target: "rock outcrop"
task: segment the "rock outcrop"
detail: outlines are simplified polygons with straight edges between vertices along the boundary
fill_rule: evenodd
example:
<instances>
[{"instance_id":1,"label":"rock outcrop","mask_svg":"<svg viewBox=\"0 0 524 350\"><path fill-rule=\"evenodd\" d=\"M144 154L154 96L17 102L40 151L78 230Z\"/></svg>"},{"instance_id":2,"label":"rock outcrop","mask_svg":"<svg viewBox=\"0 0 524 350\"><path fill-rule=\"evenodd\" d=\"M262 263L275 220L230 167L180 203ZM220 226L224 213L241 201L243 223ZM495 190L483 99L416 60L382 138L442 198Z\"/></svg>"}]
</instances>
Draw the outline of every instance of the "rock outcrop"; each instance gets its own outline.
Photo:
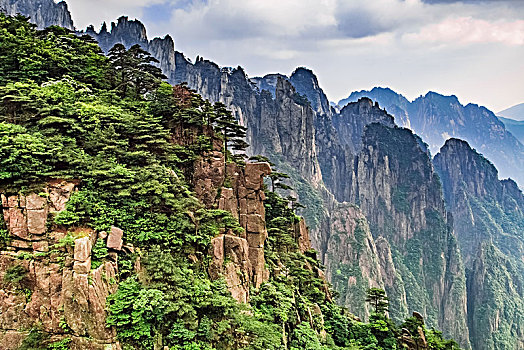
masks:
<instances>
[{"instance_id":1,"label":"rock outcrop","mask_svg":"<svg viewBox=\"0 0 524 350\"><path fill-rule=\"evenodd\" d=\"M171 75L175 68L175 59L174 42L171 36L167 35L163 38L156 38L148 40L146 29L142 22L138 20L131 20L126 16L122 16L118 18L117 23L111 22L111 30L108 30L105 21L99 31L97 32L93 26L89 26L86 30L85 33L93 37L99 44L103 51L107 53L115 44L122 43L128 49L133 45L138 44L145 50L149 52L159 61L158 66L170 81ZM84 33L83 31L78 33Z\"/></svg>"},{"instance_id":2,"label":"rock outcrop","mask_svg":"<svg viewBox=\"0 0 524 350\"><path fill-rule=\"evenodd\" d=\"M49 26L55 25L63 27L70 30L74 30L73 22L69 11L66 2L62 1L56 3L52 0L19 0L15 1L11 0L0 0L0 11L10 15L21 14L30 17L30 21L35 24L36 24L38 29L43 29Z\"/></svg>"},{"instance_id":3,"label":"rock outcrop","mask_svg":"<svg viewBox=\"0 0 524 350\"><path fill-rule=\"evenodd\" d=\"M454 217L454 224L466 268L467 280L469 325L472 333L472 344L475 349L520 349L524 348L522 341L524 332L522 314L519 310L524 309L524 262L522 258L524 254L524 196L513 180L499 180L496 168L485 158L470 147L467 142L456 139L449 139L434 159L435 166L441 176L447 204Z\"/></svg>"},{"instance_id":4,"label":"rock outcrop","mask_svg":"<svg viewBox=\"0 0 524 350\"><path fill-rule=\"evenodd\" d=\"M95 350L120 349L114 329L106 327L106 297L117 290L117 254L112 254L113 259L105 258L94 269L92 251L97 239L104 239L107 235L95 232L91 229L78 227L72 232L67 233L53 224L51 218L63 209L71 194L75 191L76 183L56 180L47 184L40 193L16 194L2 193L2 215L9 238L0 253L0 348L5 349L17 349L31 330L48 334L51 340L71 339L71 349L91 349ZM108 250L116 252L122 247L121 230L113 228L107 242Z\"/></svg>"},{"instance_id":5,"label":"rock outcrop","mask_svg":"<svg viewBox=\"0 0 524 350\"><path fill-rule=\"evenodd\" d=\"M247 302L249 298L249 290L251 286L258 287L269 278L269 273L265 265L264 244L268 235L265 224L264 191L264 177L271 173L271 169L268 163L247 163L243 168L234 163L226 162L223 152L223 141L214 135L211 129L205 129L204 133L212 139L213 149L194 162L188 175L197 197L208 208L215 208L230 212L234 218L238 220L243 230L242 236L237 236L232 232L222 232L219 236L212 238L210 253L212 259L209 270L210 277L215 278L224 277L230 291L235 299L241 302ZM192 143L192 132L185 129L185 133L178 133L173 139L180 144Z\"/></svg>"}]
</instances>

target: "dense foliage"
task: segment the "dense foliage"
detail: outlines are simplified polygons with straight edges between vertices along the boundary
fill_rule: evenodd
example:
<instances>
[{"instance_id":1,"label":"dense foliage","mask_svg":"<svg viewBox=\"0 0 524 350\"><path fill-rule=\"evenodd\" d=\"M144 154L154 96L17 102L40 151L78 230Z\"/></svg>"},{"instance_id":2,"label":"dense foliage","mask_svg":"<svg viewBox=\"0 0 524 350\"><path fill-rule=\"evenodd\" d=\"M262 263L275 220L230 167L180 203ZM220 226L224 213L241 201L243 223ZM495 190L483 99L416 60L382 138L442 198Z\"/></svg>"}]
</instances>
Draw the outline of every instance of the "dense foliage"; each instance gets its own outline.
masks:
<instances>
[{"instance_id":1,"label":"dense foliage","mask_svg":"<svg viewBox=\"0 0 524 350\"><path fill-rule=\"evenodd\" d=\"M55 217L53 224L66 229L87 226L97 231L108 230L113 224L125 230L125 243L136 247L119 256L118 291L107 300L108 315L107 324L115 327L124 349L155 349L167 346L171 349L394 349L401 347L399 328L386 317L384 304L367 324L356 320L346 311L333 303L329 287L321 276L319 263L313 250L302 252L298 249L295 227L300 220L293 210L298 206L294 199L280 197L276 189L290 189L283 184L284 174L273 175L272 181L281 184L266 191L266 217L269 235L265 250L270 279L257 290L252 290L250 303L245 305L235 302L222 279L212 280L207 272L209 261L208 251L211 239L224 230L240 233L240 225L228 212L206 208L195 198L190 180L193 161L207 156L214 140L221 140L227 160L242 163L237 153L247 146L242 140L245 133L222 103L213 105L183 86L173 87L160 80L162 76L148 53L136 47L115 46L108 59L88 37L78 37L57 26L38 32L23 16L7 17L0 15L0 188L7 193L34 190L53 177L80 180L80 190L71 196L66 209ZM67 349L70 338L51 343L45 334L34 329L23 342L22 348ZM102 242L96 242L93 251L92 269L98 267L108 254ZM431 349L449 349L438 332L425 330L423 325L416 325L425 331L428 339L435 339ZM25 270L16 268L9 272L6 283L21 283ZM138 257L143 267L137 271L133 266ZM174 135L182 135L187 142L176 142Z\"/></svg>"}]
</instances>

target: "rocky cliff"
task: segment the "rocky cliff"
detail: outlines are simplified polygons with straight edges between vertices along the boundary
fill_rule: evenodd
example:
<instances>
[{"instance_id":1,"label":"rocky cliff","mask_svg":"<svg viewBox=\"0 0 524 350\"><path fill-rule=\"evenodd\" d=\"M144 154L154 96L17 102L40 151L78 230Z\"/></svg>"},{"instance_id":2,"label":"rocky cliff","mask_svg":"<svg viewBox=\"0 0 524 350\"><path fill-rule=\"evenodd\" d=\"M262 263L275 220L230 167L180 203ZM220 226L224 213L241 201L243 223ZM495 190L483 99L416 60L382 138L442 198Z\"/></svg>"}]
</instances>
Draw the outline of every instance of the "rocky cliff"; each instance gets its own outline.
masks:
<instances>
[{"instance_id":1,"label":"rocky cliff","mask_svg":"<svg viewBox=\"0 0 524 350\"><path fill-rule=\"evenodd\" d=\"M36 24L39 29L42 29L52 25L60 26L72 30L74 30L73 22L69 11L66 2L62 1L56 3L52 0L0 0L0 12L3 12L12 15L19 13L26 16L29 16L32 23Z\"/></svg>"},{"instance_id":2,"label":"rocky cliff","mask_svg":"<svg viewBox=\"0 0 524 350\"><path fill-rule=\"evenodd\" d=\"M392 316L399 319L414 310L422 312L430 325L446 327L445 331L461 341L467 347L469 343L466 321L466 298L464 270L451 225L448 220L439 179L433 169L428 151L422 141L408 130L396 129L392 117L369 99L362 99L345 107L340 113L319 113L322 109L323 93L319 93L318 82L310 77L308 71L297 70L299 76L291 79L278 75L255 79L253 85L240 68L229 70L221 69L212 62L200 59L193 65L179 53L177 57L176 82L185 82L211 100L225 102L247 127L251 153L267 155L276 160L279 169L289 173L297 196L312 211L303 213L311 226L311 237L314 247L319 250L329 278L341 293L340 302L350 306L359 316L366 317L367 311L360 298L367 287L374 286L385 286L392 299ZM345 201L357 204L360 208L351 209ZM308 94L316 102L308 101Z\"/></svg>"},{"instance_id":3,"label":"rocky cliff","mask_svg":"<svg viewBox=\"0 0 524 350\"><path fill-rule=\"evenodd\" d=\"M78 183L56 180L50 182L38 193L31 192L24 194L1 193L3 222L7 231L7 237L0 253L0 329L0 348L5 349L17 349L21 342L32 334L45 334L49 341L69 339L71 349L120 349L116 337L115 328L106 327L106 297L116 291L118 278L117 264L119 252L126 248L122 246L122 231L114 226L110 232L96 232L87 227L78 227L72 232L53 224L52 218L65 209L66 204ZM96 254L101 248L108 251L107 256L100 260Z\"/></svg>"},{"instance_id":4,"label":"rocky cliff","mask_svg":"<svg viewBox=\"0 0 524 350\"><path fill-rule=\"evenodd\" d=\"M523 278L524 274L524 263L521 259L524 255L524 197L514 181L508 180L499 181L497 169L485 158L470 147L465 141L450 138L435 157L434 161L436 168L441 175L447 204L454 217L454 225L460 245L467 272L468 310L472 342L475 349L488 349L509 348L522 349L523 327L522 313L518 311L524 308Z\"/></svg>"},{"instance_id":5,"label":"rocky cliff","mask_svg":"<svg viewBox=\"0 0 524 350\"><path fill-rule=\"evenodd\" d=\"M138 20L130 20L125 16L121 16L116 23L112 22L110 30L108 30L105 21L99 31L97 32L93 26L89 26L84 32L93 37L99 44L103 51L107 53L115 44L122 43L127 49L133 45L138 44L145 50L151 53L153 57L159 60L159 66L164 74L170 79L175 66L174 46L174 42L171 36L167 35L163 38L156 38L148 40L146 29L142 22ZM78 33L84 33L83 31Z\"/></svg>"},{"instance_id":6,"label":"rocky cliff","mask_svg":"<svg viewBox=\"0 0 524 350\"><path fill-rule=\"evenodd\" d=\"M201 58L192 63L180 53L174 52L174 69L170 69L170 81L176 83L185 82L208 100L224 102L247 129L251 154L265 154L275 160L278 168L290 174L295 194L306 207L303 213L311 228L309 233L314 247L318 248L328 274L342 292L340 301L354 308L364 319L368 314L361 295L369 286L385 286L392 300L392 316L398 320L408 315L408 310L417 310L425 315L430 325L444 326L446 334L454 336L468 347L464 274L461 261L444 207L438 177L434 174L427 151L422 142L408 131L394 127L392 117L368 99L362 99L348 106L338 113L328 107L326 98L311 70L298 69L289 77L276 75L250 80L241 67L235 69L221 68L212 62ZM260 216L260 174L266 171L257 170L258 186L239 181L227 187L221 176L240 174L240 170L217 167L222 161L218 155L210 155L194 172L193 184L197 195L208 206L217 205L239 215L255 215L257 224L251 227L246 222L247 237L235 237L224 231L213 243L214 264L209 273L218 276L228 276L227 284L237 299L243 301L249 299L248 284L257 284L267 278L259 253L265 235ZM114 34L126 43L148 43L142 24L123 18L108 32L104 25L98 34L91 28L89 32L100 37ZM165 55L159 44L157 54L163 57L164 70L173 62L171 53ZM247 199L253 200L251 208L247 206Z\"/></svg>"}]
</instances>

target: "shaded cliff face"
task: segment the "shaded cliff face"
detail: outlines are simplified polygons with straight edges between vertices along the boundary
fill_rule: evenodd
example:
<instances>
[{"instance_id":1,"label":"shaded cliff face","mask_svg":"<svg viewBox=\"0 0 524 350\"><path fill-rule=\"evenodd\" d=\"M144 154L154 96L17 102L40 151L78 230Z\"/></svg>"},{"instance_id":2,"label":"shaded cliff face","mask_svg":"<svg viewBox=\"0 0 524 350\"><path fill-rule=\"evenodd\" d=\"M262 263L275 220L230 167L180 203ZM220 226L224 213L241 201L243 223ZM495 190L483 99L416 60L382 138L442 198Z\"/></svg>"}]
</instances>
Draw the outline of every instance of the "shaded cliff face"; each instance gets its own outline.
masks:
<instances>
[{"instance_id":1,"label":"shaded cliff face","mask_svg":"<svg viewBox=\"0 0 524 350\"><path fill-rule=\"evenodd\" d=\"M5 349L16 349L34 328L50 336L50 341L62 339L67 336L71 339L71 349L91 349L96 350L119 349L115 329L106 327L106 297L116 291L118 278L117 255L122 249L122 231L114 226L109 233L95 232L89 228L78 227L72 232L67 232L62 228L52 224L51 218L64 210L70 196L76 189L76 183L61 181L51 181L40 193L18 194L2 194L2 205L3 221L9 237L6 246L2 247L0 254L0 306L0 348ZM109 253L101 260L94 251L101 248L106 249Z\"/></svg>"},{"instance_id":2,"label":"shaded cliff face","mask_svg":"<svg viewBox=\"0 0 524 350\"><path fill-rule=\"evenodd\" d=\"M339 101L341 105L365 96L370 98L386 108L396 119L398 124L410 128L427 142L434 155L449 137L464 139L481 152L494 163L503 177L512 177L521 187L524 183L524 145L515 138L492 112L485 108L474 104L462 105L455 96L444 96L434 92L430 92L410 102L401 95L387 88L375 88L370 91L353 92L347 99Z\"/></svg>"},{"instance_id":3,"label":"shaded cliff face","mask_svg":"<svg viewBox=\"0 0 524 350\"><path fill-rule=\"evenodd\" d=\"M517 312L524 307L523 279L524 273L524 263L521 258L524 254L524 197L514 181L508 180L499 181L497 171L491 163L462 140L449 139L434 160L436 168L441 175L447 203L454 216L454 225L466 267L468 282L468 312L473 346L478 349L523 348L516 339L522 339L523 330L521 313Z\"/></svg>"},{"instance_id":4,"label":"shaded cliff face","mask_svg":"<svg viewBox=\"0 0 524 350\"><path fill-rule=\"evenodd\" d=\"M326 95L320 87L316 75L309 69L301 67L295 70L291 75L289 79L292 84L298 93L307 97L314 111L319 115L331 115L331 110L330 105Z\"/></svg>"},{"instance_id":5,"label":"shaded cliff face","mask_svg":"<svg viewBox=\"0 0 524 350\"><path fill-rule=\"evenodd\" d=\"M503 118L505 117L498 116L498 119L504 123L505 128L515 136L519 141L520 142L524 144L524 121L522 120L520 121L508 118Z\"/></svg>"},{"instance_id":6,"label":"shaded cliff face","mask_svg":"<svg viewBox=\"0 0 524 350\"><path fill-rule=\"evenodd\" d=\"M389 276L390 271L382 270L374 240L371 234L366 218L356 206L345 203L337 203L331 210L330 235L326 240L324 255L326 277L332 283L334 288L339 294L339 303L348 307L351 312L366 320L372 310L360 302L366 298L366 289L374 287L384 288L384 277L394 278L394 274ZM390 296L390 302L395 303L397 299Z\"/></svg>"},{"instance_id":7,"label":"shaded cliff face","mask_svg":"<svg viewBox=\"0 0 524 350\"><path fill-rule=\"evenodd\" d=\"M381 124L375 123L367 126L362 139L363 146L355 161L354 185L350 195L350 200L358 204L369 221L372 235L379 241L383 269L392 269L387 275L396 277L395 281L386 281L386 289L390 295L395 295L398 300L406 300L406 304L392 305L392 315L398 315L406 310L423 312L429 324L438 325L465 345L469 344L466 323L466 300L464 271L457 244L448 220L439 179L434 171L427 151L421 141L407 129L391 128ZM393 264L386 261L392 259Z\"/></svg>"},{"instance_id":8,"label":"shaded cliff face","mask_svg":"<svg viewBox=\"0 0 524 350\"><path fill-rule=\"evenodd\" d=\"M73 22L66 3L63 1L56 3L52 0L20 0L16 1L10 0L0 0L0 11L10 15L15 15L19 13L30 17L31 22L37 25L38 29L43 29L49 26L56 25L72 30L74 30Z\"/></svg>"}]
</instances>

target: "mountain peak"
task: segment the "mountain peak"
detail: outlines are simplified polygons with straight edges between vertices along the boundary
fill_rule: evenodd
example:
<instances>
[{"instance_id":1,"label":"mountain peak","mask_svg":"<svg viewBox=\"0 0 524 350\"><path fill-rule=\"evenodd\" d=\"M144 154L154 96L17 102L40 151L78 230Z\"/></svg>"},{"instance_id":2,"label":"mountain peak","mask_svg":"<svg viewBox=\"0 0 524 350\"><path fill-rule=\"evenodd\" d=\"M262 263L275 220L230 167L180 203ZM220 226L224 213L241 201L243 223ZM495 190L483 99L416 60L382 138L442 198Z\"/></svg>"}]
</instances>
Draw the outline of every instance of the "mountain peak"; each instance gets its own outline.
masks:
<instances>
[{"instance_id":1,"label":"mountain peak","mask_svg":"<svg viewBox=\"0 0 524 350\"><path fill-rule=\"evenodd\" d=\"M429 99L439 99L448 101L451 103L456 103L460 104L459 100L458 100L457 96L453 95L445 95L432 91L428 91L424 97L422 98ZM419 97L420 98L423 96Z\"/></svg>"},{"instance_id":2,"label":"mountain peak","mask_svg":"<svg viewBox=\"0 0 524 350\"><path fill-rule=\"evenodd\" d=\"M30 17L30 22L36 24L38 29L43 29L49 26L55 25L63 27L70 30L74 30L73 22L67 4L63 1L56 3L52 0L20 0L16 1L10 0L0 0L0 12L4 12L9 15L15 15L19 13L24 15Z\"/></svg>"},{"instance_id":3,"label":"mountain peak","mask_svg":"<svg viewBox=\"0 0 524 350\"><path fill-rule=\"evenodd\" d=\"M518 104L503 110L497 113L497 115L512 119L519 121L524 121L524 103L519 103L521 104Z\"/></svg>"}]
</instances>

